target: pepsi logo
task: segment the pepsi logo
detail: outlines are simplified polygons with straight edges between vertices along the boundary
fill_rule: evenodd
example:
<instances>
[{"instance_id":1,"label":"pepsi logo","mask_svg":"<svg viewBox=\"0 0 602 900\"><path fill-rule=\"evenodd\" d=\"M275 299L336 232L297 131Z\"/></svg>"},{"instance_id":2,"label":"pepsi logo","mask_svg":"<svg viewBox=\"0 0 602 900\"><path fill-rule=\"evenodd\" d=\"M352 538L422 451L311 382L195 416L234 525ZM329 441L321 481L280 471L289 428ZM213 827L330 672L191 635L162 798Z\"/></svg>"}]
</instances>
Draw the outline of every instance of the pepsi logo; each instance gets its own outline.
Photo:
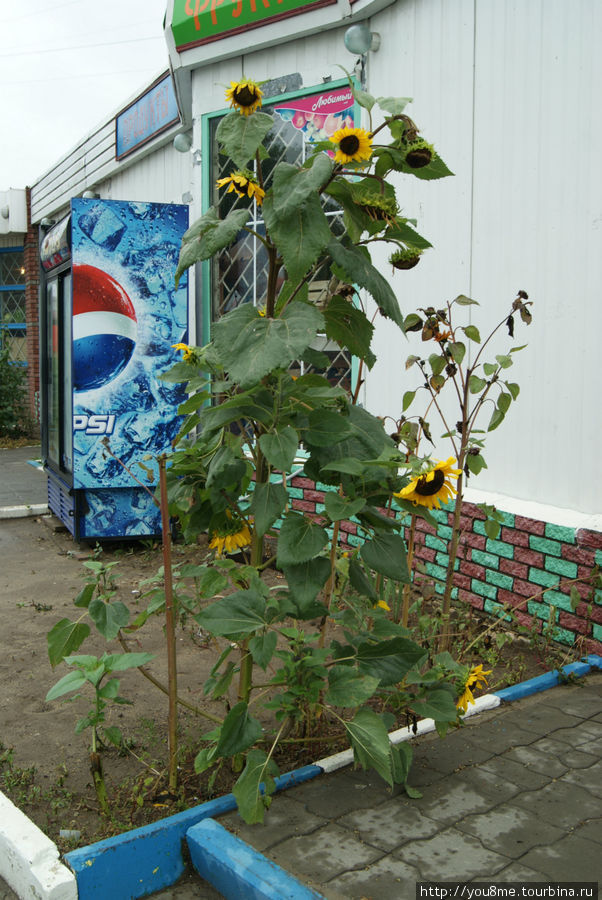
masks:
<instances>
[{"instance_id":1,"label":"pepsi logo","mask_svg":"<svg viewBox=\"0 0 602 900\"><path fill-rule=\"evenodd\" d=\"M88 265L75 265L73 269L73 386L75 391L86 391L104 386L124 370L131 358L136 344L137 320L132 302L124 289L117 281L101 269Z\"/></svg>"}]
</instances>

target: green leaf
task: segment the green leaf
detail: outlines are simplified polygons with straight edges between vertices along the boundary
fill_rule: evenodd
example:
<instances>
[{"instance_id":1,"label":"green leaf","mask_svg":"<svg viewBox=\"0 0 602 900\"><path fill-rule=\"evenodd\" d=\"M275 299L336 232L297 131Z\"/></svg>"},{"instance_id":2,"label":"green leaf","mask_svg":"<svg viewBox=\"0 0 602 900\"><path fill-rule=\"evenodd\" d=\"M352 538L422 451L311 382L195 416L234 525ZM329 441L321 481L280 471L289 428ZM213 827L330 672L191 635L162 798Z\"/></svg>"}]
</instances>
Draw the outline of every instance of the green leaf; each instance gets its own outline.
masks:
<instances>
[{"instance_id":1,"label":"green leaf","mask_svg":"<svg viewBox=\"0 0 602 900\"><path fill-rule=\"evenodd\" d=\"M339 295L334 295L324 312L324 317L327 337L335 341L342 347L347 347L353 355L365 360L369 370L373 366L376 358L370 348L374 327L362 310L356 307L350 302Z\"/></svg>"},{"instance_id":2,"label":"green leaf","mask_svg":"<svg viewBox=\"0 0 602 900\"><path fill-rule=\"evenodd\" d=\"M481 343L481 339L479 331L476 326L472 325L467 326L463 327L464 332L469 339L477 343Z\"/></svg>"},{"instance_id":3,"label":"green leaf","mask_svg":"<svg viewBox=\"0 0 602 900\"><path fill-rule=\"evenodd\" d=\"M510 407L512 400L511 395L506 393L500 393L497 402L497 406L501 412L505 415Z\"/></svg>"},{"instance_id":4,"label":"green leaf","mask_svg":"<svg viewBox=\"0 0 602 900\"><path fill-rule=\"evenodd\" d=\"M196 621L205 629L215 635L235 639L241 636L253 633L267 624L265 616L265 601L256 590L251 589L243 591L239 591L211 604L195 616Z\"/></svg>"},{"instance_id":5,"label":"green leaf","mask_svg":"<svg viewBox=\"0 0 602 900\"><path fill-rule=\"evenodd\" d=\"M572 585L570 591L570 605L573 612L575 612L579 605L581 601L581 597L578 590L575 585Z\"/></svg>"},{"instance_id":6,"label":"green leaf","mask_svg":"<svg viewBox=\"0 0 602 900\"><path fill-rule=\"evenodd\" d=\"M439 354L431 354L429 357L429 363L431 367L432 371L434 375L438 375L442 372L445 367L447 363L447 359L443 355Z\"/></svg>"},{"instance_id":7,"label":"green leaf","mask_svg":"<svg viewBox=\"0 0 602 900\"><path fill-rule=\"evenodd\" d=\"M518 384L505 382L506 386L512 397L515 401L517 399L520 391L520 388Z\"/></svg>"},{"instance_id":8,"label":"green leaf","mask_svg":"<svg viewBox=\"0 0 602 900\"><path fill-rule=\"evenodd\" d=\"M478 475L483 468L487 468L485 461L481 454L468 454L466 457L466 463L470 472L475 475Z\"/></svg>"},{"instance_id":9,"label":"green leaf","mask_svg":"<svg viewBox=\"0 0 602 900\"><path fill-rule=\"evenodd\" d=\"M400 115L403 111L408 103L412 102L412 98L398 97L377 97L376 101L381 109L386 112L388 112L392 115Z\"/></svg>"},{"instance_id":10,"label":"green leaf","mask_svg":"<svg viewBox=\"0 0 602 900\"><path fill-rule=\"evenodd\" d=\"M308 421L309 428L304 435L304 441L308 446L327 447L337 443L347 438L354 432L348 418L336 411L322 408L314 410L309 414Z\"/></svg>"},{"instance_id":11,"label":"green leaf","mask_svg":"<svg viewBox=\"0 0 602 900\"><path fill-rule=\"evenodd\" d=\"M87 608L94 594L96 585L93 583L87 583L77 596L73 602L76 607Z\"/></svg>"},{"instance_id":12,"label":"green leaf","mask_svg":"<svg viewBox=\"0 0 602 900\"><path fill-rule=\"evenodd\" d=\"M128 625L130 617L129 611L125 605L120 601L116 601L112 603L106 603L101 599L97 598L90 603L88 610L90 616L100 634L107 640L113 640L118 634L120 629Z\"/></svg>"},{"instance_id":13,"label":"green leaf","mask_svg":"<svg viewBox=\"0 0 602 900\"><path fill-rule=\"evenodd\" d=\"M330 575L331 569L329 559L319 556L300 564L283 566L283 570L289 586L290 592L299 605L298 610L301 618L305 618L305 611L311 612L312 617L316 614L314 602L319 592L323 587Z\"/></svg>"},{"instance_id":14,"label":"green leaf","mask_svg":"<svg viewBox=\"0 0 602 900\"><path fill-rule=\"evenodd\" d=\"M353 668L346 666L335 666L329 670L328 677L329 686L325 696L326 702L338 707L357 707L365 703L377 690L379 683L379 679L368 675L361 675Z\"/></svg>"},{"instance_id":15,"label":"green leaf","mask_svg":"<svg viewBox=\"0 0 602 900\"><path fill-rule=\"evenodd\" d=\"M326 464L322 467L325 472L333 471L360 477L365 471L365 467L359 460L352 458L343 458L336 461Z\"/></svg>"},{"instance_id":16,"label":"green leaf","mask_svg":"<svg viewBox=\"0 0 602 900\"><path fill-rule=\"evenodd\" d=\"M123 736L121 731L118 727L114 726L103 726L103 734L106 739L111 743L118 748L121 748L123 744Z\"/></svg>"},{"instance_id":17,"label":"green leaf","mask_svg":"<svg viewBox=\"0 0 602 900\"><path fill-rule=\"evenodd\" d=\"M253 824L263 822L265 810L269 803L269 797L275 790L275 784L273 776L278 774L278 768L272 759L262 750L253 749L248 752L244 771L235 784L232 791L237 803L240 815L247 824Z\"/></svg>"},{"instance_id":18,"label":"green leaf","mask_svg":"<svg viewBox=\"0 0 602 900\"><path fill-rule=\"evenodd\" d=\"M358 105L370 111L373 107L376 101L374 97L368 93L352 85L353 95Z\"/></svg>"},{"instance_id":19,"label":"green leaf","mask_svg":"<svg viewBox=\"0 0 602 900\"><path fill-rule=\"evenodd\" d=\"M398 220L396 224L387 228L383 235L383 239L396 241L400 241L406 245L412 247L419 249L428 249L433 245L408 224Z\"/></svg>"},{"instance_id":20,"label":"green leaf","mask_svg":"<svg viewBox=\"0 0 602 900\"><path fill-rule=\"evenodd\" d=\"M491 376L496 372L498 368L497 364L489 363L483 363L483 369L485 376Z\"/></svg>"},{"instance_id":21,"label":"green leaf","mask_svg":"<svg viewBox=\"0 0 602 900\"><path fill-rule=\"evenodd\" d=\"M365 288L371 295L377 304L382 315L393 320L403 331L403 316L399 308L396 296L389 283L373 265L367 255L362 248L354 246L347 248L336 239L332 239L328 245L328 251L339 269L343 272L343 280Z\"/></svg>"},{"instance_id":22,"label":"green leaf","mask_svg":"<svg viewBox=\"0 0 602 900\"><path fill-rule=\"evenodd\" d=\"M484 529L487 536L492 540L496 540L499 535L501 527L500 523L491 519L487 519L484 523Z\"/></svg>"},{"instance_id":23,"label":"green leaf","mask_svg":"<svg viewBox=\"0 0 602 900\"><path fill-rule=\"evenodd\" d=\"M478 301L476 301L464 295L459 295L451 302L462 306L475 305L479 305Z\"/></svg>"},{"instance_id":24,"label":"green leaf","mask_svg":"<svg viewBox=\"0 0 602 900\"><path fill-rule=\"evenodd\" d=\"M491 419L488 426L487 431L491 431L496 429L500 425L504 419L504 413L500 409L496 407L493 412Z\"/></svg>"},{"instance_id":25,"label":"green leaf","mask_svg":"<svg viewBox=\"0 0 602 900\"><path fill-rule=\"evenodd\" d=\"M86 676L82 671L76 670L68 673L55 684L48 692L45 699L48 702L66 694L72 691L79 690L86 682Z\"/></svg>"},{"instance_id":26,"label":"green leaf","mask_svg":"<svg viewBox=\"0 0 602 900\"><path fill-rule=\"evenodd\" d=\"M233 381L238 382L242 388L255 384L276 368L287 368L305 349L315 337L315 333L323 327L323 316L314 306L292 302L278 319L262 317L251 304L243 304L216 322L213 329L214 343L223 365Z\"/></svg>"},{"instance_id":27,"label":"green leaf","mask_svg":"<svg viewBox=\"0 0 602 900\"><path fill-rule=\"evenodd\" d=\"M360 672L378 677L382 686L390 685L399 683L409 670L425 658L427 651L409 639L400 636L376 643L366 642L360 644L357 650L357 656Z\"/></svg>"},{"instance_id":28,"label":"green leaf","mask_svg":"<svg viewBox=\"0 0 602 900\"><path fill-rule=\"evenodd\" d=\"M360 563L353 557L349 562L349 578L351 585L357 593L368 598L375 604L378 600L378 595L376 591L374 581L370 576L366 574Z\"/></svg>"},{"instance_id":29,"label":"green leaf","mask_svg":"<svg viewBox=\"0 0 602 900\"><path fill-rule=\"evenodd\" d=\"M374 768L389 785L393 785L390 743L386 728L381 718L371 708L363 708L358 710L353 720L344 724L354 751L355 760L365 769Z\"/></svg>"},{"instance_id":30,"label":"green leaf","mask_svg":"<svg viewBox=\"0 0 602 900\"><path fill-rule=\"evenodd\" d=\"M296 284L301 280L328 244L332 237L328 220L323 210L317 195L311 196L302 207L297 208L289 217L283 218L274 211L273 197L269 194L265 198L262 209L266 226L281 255L291 281Z\"/></svg>"},{"instance_id":31,"label":"green leaf","mask_svg":"<svg viewBox=\"0 0 602 900\"><path fill-rule=\"evenodd\" d=\"M466 350L465 344L461 342L457 342L448 344L448 349L450 352L453 360L456 364L460 365L464 358Z\"/></svg>"},{"instance_id":32,"label":"green leaf","mask_svg":"<svg viewBox=\"0 0 602 900\"><path fill-rule=\"evenodd\" d=\"M323 185L327 183L332 174L333 164L328 154L320 154L315 157L311 168L300 168L285 162L280 163L275 167L272 185L273 202L272 211L274 217L287 219L291 216L311 198L313 199L319 192Z\"/></svg>"},{"instance_id":33,"label":"green leaf","mask_svg":"<svg viewBox=\"0 0 602 900\"><path fill-rule=\"evenodd\" d=\"M81 623L75 623L66 618L59 621L47 634L48 654L50 663L54 667L65 658L78 649L90 633L91 629L87 624Z\"/></svg>"},{"instance_id":34,"label":"green leaf","mask_svg":"<svg viewBox=\"0 0 602 900\"><path fill-rule=\"evenodd\" d=\"M264 138L275 124L272 117L266 113L256 111L253 115L245 116L235 111L221 119L216 132L216 137L223 150L224 154L232 160L237 168L245 168L250 159L254 156Z\"/></svg>"},{"instance_id":35,"label":"green leaf","mask_svg":"<svg viewBox=\"0 0 602 900\"><path fill-rule=\"evenodd\" d=\"M256 483L251 499L250 510L254 517L257 534L262 537L280 516L285 508L288 497L287 491L282 484L269 483Z\"/></svg>"},{"instance_id":36,"label":"green leaf","mask_svg":"<svg viewBox=\"0 0 602 900\"><path fill-rule=\"evenodd\" d=\"M404 393L402 401L402 411L405 412L409 407L412 403L416 394L416 391L408 391Z\"/></svg>"},{"instance_id":37,"label":"green leaf","mask_svg":"<svg viewBox=\"0 0 602 900\"><path fill-rule=\"evenodd\" d=\"M209 259L218 251L232 243L241 229L246 224L249 214L247 209L236 209L229 212L225 219L220 219L215 208L211 207L183 236L177 269L175 275L175 283L177 288L181 276L185 270L198 261Z\"/></svg>"},{"instance_id":38,"label":"green leaf","mask_svg":"<svg viewBox=\"0 0 602 900\"><path fill-rule=\"evenodd\" d=\"M457 717L457 711L453 696L448 690L432 690L425 698L420 698L413 701L413 707L416 714L426 718L428 717L432 718L436 721L451 722L455 721Z\"/></svg>"},{"instance_id":39,"label":"green leaf","mask_svg":"<svg viewBox=\"0 0 602 900\"><path fill-rule=\"evenodd\" d=\"M104 655L101 660L106 672L123 671L133 668L137 668L146 665L154 658L154 654L143 652L125 652L127 653Z\"/></svg>"},{"instance_id":40,"label":"green leaf","mask_svg":"<svg viewBox=\"0 0 602 900\"><path fill-rule=\"evenodd\" d=\"M365 542L360 549L360 554L365 563L374 570L396 581L409 583L409 576L407 564L407 556L404 542L399 534L377 534L370 540Z\"/></svg>"},{"instance_id":41,"label":"green leaf","mask_svg":"<svg viewBox=\"0 0 602 900\"><path fill-rule=\"evenodd\" d=\"M220 735L216 749L216 756L225 757L230 757L242 752L255 743L262 735L261 723L249 714L247 702L239 701L230 711L225 718L220 730Z\"/></svg>"},{"instance_id":42,"label":"green leaf","mask_svg":"<svg viewBox=\"0 0 602 900\"><path fill-rule=\"evenodd\" d=\"M197 774L201 774L215 764L216 758L215 745L208 748L204 748L196 755L194 762L194 769Z\"/></svg>"},{"instance_id":43,"label":"green leaf","mask_svg":"<svg viewBox=\"0 0 602 900\"><path fill-rule=\"evenodd\" d=\"M408 742L402 742L395 745L391 745L392 767L393 781L397 784L404 784L407 780L410 771L413 755L412 750Z\"/></svg>"},{"instance_id":44,"label":"green leaf","mask_svg":"<svg viewBox=\"0 0 602 900\"><path fill-rule=\"evenodd\" d=\"M507 355L496 355L496 359L499 365L503 369L508 368L513 365L513 360L511 356Z\"/></svg>"},{"instance_id":45,"label":"green leaf","mask_svg":"<svg viewBox=\"0 0 602 900\"><path fill-rule=\"evenodd\" d=\"M280 532L277 551L277 566L293 565L305 562L318 555L329 539L324 529L298 513L291 512L284 519Z\"/></svg>"},{"instance_id":46,"label":"green leaf","mask_svg":"<svg viewBox=\"0 0 602 900\"><path fill-rule=\"evenodd\" d=\"M346 520L357 514L364 506L366 502L364 498L358 498L353 501L341 496L337 493L331 491L326 493L324 499L326 512L331 521L335 521Z\"/></svg>"},{"instance_id":47,"label":"green leaf","mask_svg":"<svg viewBox=\"0 0 602 900\"><path fill-rule=\"evenodd\" d=\"M487 385L487 381L473 374L469 378L469 389L472 394L479 394Z\"/></svg>"},{"instance_id":48,"label":"green leaf","mask_svg":"<svg viewBox=\"0 0 602 900\"><path fill-rule=\"evenodd\" d=\"M267 631L261 633L250 639L249 644L249 649L253 657L254 662L258 665L265 671L273 656L277 643L277 635L275 631Z\"/></svg>"}]
</instances>

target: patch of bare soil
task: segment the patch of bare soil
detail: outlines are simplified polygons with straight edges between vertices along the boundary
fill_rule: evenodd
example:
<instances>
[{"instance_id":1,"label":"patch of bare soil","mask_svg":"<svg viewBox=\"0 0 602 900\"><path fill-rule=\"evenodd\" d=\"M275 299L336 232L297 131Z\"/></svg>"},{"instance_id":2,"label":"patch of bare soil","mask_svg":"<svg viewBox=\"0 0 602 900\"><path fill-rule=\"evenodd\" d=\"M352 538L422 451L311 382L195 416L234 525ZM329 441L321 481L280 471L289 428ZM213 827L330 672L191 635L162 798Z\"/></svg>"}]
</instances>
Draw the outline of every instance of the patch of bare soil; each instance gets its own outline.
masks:
<instances>
[{"instance_id":1,"label":"patch of bare soil","mask_svg":"<svg viewBox=\"0 0 602 900\"><path fill-rule=\"evenodd\" d=\"M89 730L76 736L74 724L91 709L91 693L66 702L44 702L48 691L68 670L64 664L53 670L47 658L47 633L61 618L75 619L79 611L72 602L83 586L83 560L91 557L91 548L77 546L66 532L56 532L42 519L0 520L0 604L2 619L0 634L0 789L65 851L163 817L230 790L233 773L224 770L215 782L194 773L193 762L200 736L212 728L212 723L187 709L180 711L181 747L180 793L177 798L166 797L167 731L167 697L135 670L120 673L121 693L132 705L107 707L106 724L118 726L126 739L128 750L103 749L104 767L113 816L101 819L89 769ZM515 640L498 650L494 634L479 644L477 660L494 669L490 679L490 690L537 675L566 661L558 652ZM203 684L217 658L217 647L200 635L193 620L180 624L177 635L178 694L192 706L223 716L222 707L203 698ZM162 562L160 547L148 541L124 546L104 546L101 557L104 562L118 561L118 595L134 616L147 605L141 597L141 581L155 575ZM138 634L130 636L130 650L157 654L148 667L155 679L167 683L166 658L161 620L152 617ZM323 740L289 745L286 755L277 759L281 771L288 771L342 748L327 734ZM94 630L78 652L92 654L124 652L117 640L108 644ZM203 562L206 549L175 544L173 551L174 562ZM61 831L78 833L77 837L61 836ZM469 616L473 628L484 627Z\"/></svg>"}]
</instances>

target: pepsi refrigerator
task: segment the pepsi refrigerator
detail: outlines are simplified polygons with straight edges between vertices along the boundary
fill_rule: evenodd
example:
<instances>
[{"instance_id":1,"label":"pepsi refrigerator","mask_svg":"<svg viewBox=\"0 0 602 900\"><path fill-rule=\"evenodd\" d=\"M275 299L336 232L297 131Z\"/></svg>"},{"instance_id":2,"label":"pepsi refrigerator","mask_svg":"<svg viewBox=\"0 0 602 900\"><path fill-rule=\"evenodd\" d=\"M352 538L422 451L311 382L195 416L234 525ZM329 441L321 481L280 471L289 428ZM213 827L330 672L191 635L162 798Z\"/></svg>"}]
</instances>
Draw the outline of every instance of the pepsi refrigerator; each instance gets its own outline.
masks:
<instances>
[{"instance_id":1,"label":"pepsi refrigerator","mask_svg":"<svg viewBox=\"0 0 602 900\"><path fill-rule=\"evenodd\" d=\"M186 277L175 288L175 275L182 236L188 226L188 207L176 204L126 202L97 199L72 199L69 215L45 234L40 251L43 273L40 309L42 455L48 479L48 506L67 527L76 540L133 538L160 534L160 512L153 499L158 479L158 457L169 449L181 423L177 410L185 395L181 386L162 381L160 377L179 357L171 345L188 340L188 297Z\"/></svg>"}]
</instances>

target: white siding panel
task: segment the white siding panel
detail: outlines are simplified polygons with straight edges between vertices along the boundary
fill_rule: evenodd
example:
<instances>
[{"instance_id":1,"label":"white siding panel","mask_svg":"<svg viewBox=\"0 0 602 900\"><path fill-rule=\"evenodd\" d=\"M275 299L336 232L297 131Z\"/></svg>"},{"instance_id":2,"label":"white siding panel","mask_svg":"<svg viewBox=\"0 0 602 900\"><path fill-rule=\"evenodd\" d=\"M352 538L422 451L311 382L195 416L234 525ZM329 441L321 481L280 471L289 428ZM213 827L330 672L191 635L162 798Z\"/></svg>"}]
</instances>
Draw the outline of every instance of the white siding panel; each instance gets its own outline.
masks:
<instances>
[{"instance_id":1,"label":"white siding panel","mask_svg":"<svg viewBox=\"0 0 602 900\"><path fill-rule=\"evenodd\" d=\"M191 191L192 165L192 154L175 151L171 143L138 161L137 165L113 174L103 196L112 199L136 201L182 203L183 194Z\"/></svg>"},{"instance_id":2,"label":"white siding panel","mask_svg":"<svg viewBox=\"0 0 602 900\"><path fill-rule=\"evenodd\" d=\"M602 35L602 4L581 0L568 4L559 0L522 0L516 3L481 0L477 4L476 55L473 295L485 303L484 317L491 326L519 288L527 291L534 302L534 323L528 328L517 325L516 344L529 343L508 375L521 384L521 397L500 429L489 437L488 468L478 479L478 488L595 513L602 508L600 469L597 460L601 440L599 350L602 261L601 223L602 189L599 156L602 128L599 100L602 70L599 48Z\"/></svg>"}]
</instances>

